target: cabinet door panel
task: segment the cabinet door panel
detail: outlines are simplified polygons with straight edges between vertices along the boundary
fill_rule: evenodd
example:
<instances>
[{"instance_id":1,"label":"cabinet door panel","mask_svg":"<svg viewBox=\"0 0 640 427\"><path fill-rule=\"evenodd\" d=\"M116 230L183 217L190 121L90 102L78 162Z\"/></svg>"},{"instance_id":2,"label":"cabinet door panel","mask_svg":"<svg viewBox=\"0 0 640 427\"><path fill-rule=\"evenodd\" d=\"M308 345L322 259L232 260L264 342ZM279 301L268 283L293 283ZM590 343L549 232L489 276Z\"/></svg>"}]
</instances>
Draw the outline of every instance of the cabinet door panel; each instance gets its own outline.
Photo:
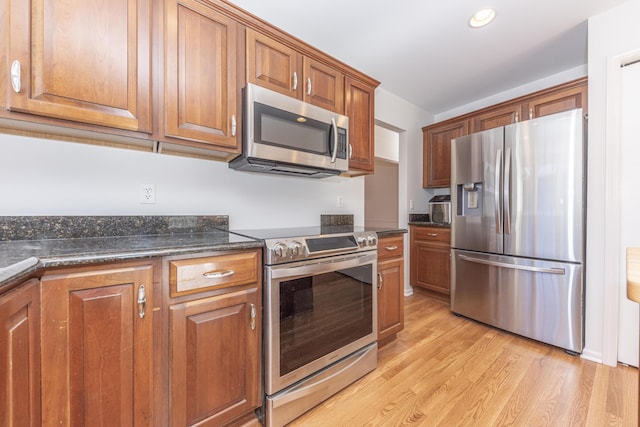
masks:
<instances>
[{"instance_id":1,"label":"cabinet door panel","mask_svg":"<svg viewBox=\"0 0 640 427\"><path fill-rule=\"evenodd\" d=\"M396 260L385 261L378 264L378 272L379 276L378 281L378 300L379 304L378 317L378 339L381 340L398 332L403 329L404 319L404 292L403 275L404 263L401 258Z\"/></svg>"},{"instance_id":2,"label":"cabinet door panel","mask_svg":"<svg viewBox=\"0 0 640 427\"><path fill-rule=\"evenodd\" d=\"M295 98L301 99L304 85L302 70L302 62L301 55L293 49L248 28L246 34L247 76L248 82L256 84Z\"/></svg>"},{"instance_id":3,"label":"cabinet door panel","mask_svg":"<svg viewBox=\"0 0 640 427\"><path fill-rule=\"evenodd\" d=\"M481 131L511 124L525 119L523 116L521 103L516 103L512 104L504 105L498 108L491 108L478 113L471 119L471 133Z\"/></svg>"},{"instance_id":4,"label":"cabinet door panel","mask_svg":"<svg viewBox=\"0 0 640 427\"><path fill-rule=\"evenodd\" d=\"M151 0L124 0L104 6L103 2L72 0L48 0L34 1L10 0L9 62L20 61L22 87L19 93L9 88L8 109L51 117L132 130L151 131L151 115L150 42Z\"/></svg>"},{"instance_id":5,"label":"cabinet door panel","mask_svg":"<svg viewBox=\"0 0 640 427\"><path fill-rule=\"evenodd\" d=\"M451 139L469 134L469 125L467 120L450 123L444 123L427 128L424 133L423 150L423 187L448 187L450 184L450 163Z\"/></svg>"},{"instance_id":6,"label":"cabinet door panel","mask_svg":"<svg viewBox=\"0 0 640 427\"><path fill-rule=\"evenodd\" d=\"M530 99L525 107L529 118L535 118L565 111L577 108L583 108L585 113L587 109L587 86L586 81L580 84L558 89L550 93L543 95L534 97Z\"/></svg>"},{"instance_id":7,"label":"cabinet door panel","mask_svg":"<svg viewBox=\"0 0 640 427\"><path fill-rule=\"evenodd\" d=\"M239 124L237 87L237 57L236 48L238 33L238 23L193 0L166 1L166 21L174 24L166 27L165 92L166 135L233 149L238 147L237 138Z\"/></svg>"},{"instance_id":8,"label":"cabinet door panel","mask_svg":"<svg viewBox=\"0 0 640 427\"><path fill-rule=\"evenodd\" d=\"M201 422L223 425L248 412L260 405L260 353L261 321L258 289L235 292L215 297L170 306L171 396L171 425L194 425Z\"/></svg>"},{"instance_id":9,"label":"cabinet door panel","mask_svg":"<svg viewBox=\"0 0 640 427\"><path fill-rule=\"evenodd\" d=\"M336 70L321 63L305 57L303 61L305 82L304 91L304 100L314 105L334 111L341 114L344 112L344 76Z\"/></svg>"},{"instance_id":10,"label":"cabinet door panel","mask_svg":"<svg viewBox=\"0 0 640 427\"><path fill-rule=\"evenodd\" d=\"M414 284L443 294L449 295L450 291L450 249L448 245L444 245L428 243L418 241L415 248L416 272L415 280Z\"/></svg>"},{"instance_id":11,"label":"cabinet door panel","mask_svg":"<svg viewBox=\"0 0 640 427\"><path fill-rule=\"evenodd\" d=\"M349 169L353 170L373 172L374 168L374 89L346 76L345 81L345 113L349 118L349 142L351 149L351 156L349 160Z\"/></svg>"},{"instance_id":12,"label":"cabinet door panel","mask_svg":"<svg viewBox=\"0 0 640 427\"><path fill-rule=\"evenodd\" d=\"M39 284L36 279L0 298L0 367L0 426L40 426L40 313Z\"/></svg>"},{"instance_id":13,"label":"cabinet door panel","mask_svg":"<svg viewBox=\"0 0 640 427\"><path fill-rule=\"evenodd\" d=\"M94 425L98 419L104 425L139 426L152 425L151 399L152 373L152 328L153 284L152 265L117 269L90 271L62 275L46 276L42 279L43 330L42 347L42 394L47 397L43 402L42 418L44 425ZM144 285L146 294L146 310L144 318L140 318L138 300L139 285Z\"/></svg>"}]
</instances>

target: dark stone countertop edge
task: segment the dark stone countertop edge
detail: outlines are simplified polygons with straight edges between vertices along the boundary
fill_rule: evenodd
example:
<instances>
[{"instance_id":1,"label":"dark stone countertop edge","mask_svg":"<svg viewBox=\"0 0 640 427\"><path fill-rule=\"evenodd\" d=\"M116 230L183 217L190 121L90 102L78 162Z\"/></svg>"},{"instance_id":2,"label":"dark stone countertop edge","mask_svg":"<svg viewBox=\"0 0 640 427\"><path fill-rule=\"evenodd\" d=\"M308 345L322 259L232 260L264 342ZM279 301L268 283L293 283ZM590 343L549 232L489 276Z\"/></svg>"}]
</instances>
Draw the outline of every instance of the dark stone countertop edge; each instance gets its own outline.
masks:
<instances>
[{"instance_id":1,"label":"dark stone countertop edge","mask_svg":"<svg viewBox=\"0 0 640 427\"><path fill-rule=\"evenodd\" d=\"M435 223L428 221L411 221L407 223L409 224L409 225L429 227L450 228L452 228L450 224Z\"/></svg>"},{"instance_id":2,"label":"dark stone countertop edge","mask_svg":"<svg viewBox=\"0 0 640 427\"><path fill-rule=\"evenodd\" d=\"M193 254L214 251L250 249L263 247L262 241L247 238L246 241L226 242L215 242L208 244L199 244L191 246L180 245L175 247L150 248L143 248L136 250L114 250L109 252L99 253L62 255L53 253L47 256L37 257L32 256L4 267L0 269L0 296L25 280L37 276L43 271L49 268L69 266L70 267L88 264L94 264L123 261L140 260L148 258L187 254Z\"/></svg>"},{"instance_id":3,"label":"dark stone countertop edge","mask_svg":"<svg viewBox=\"0 0 640 427\"><path fill-rule=\"evenodd\" d=\"M383 229L379 230L374 230L379 237L389 235L400 234L404 234L408 233L408 229Z\"/></svg>"}]
</instances>

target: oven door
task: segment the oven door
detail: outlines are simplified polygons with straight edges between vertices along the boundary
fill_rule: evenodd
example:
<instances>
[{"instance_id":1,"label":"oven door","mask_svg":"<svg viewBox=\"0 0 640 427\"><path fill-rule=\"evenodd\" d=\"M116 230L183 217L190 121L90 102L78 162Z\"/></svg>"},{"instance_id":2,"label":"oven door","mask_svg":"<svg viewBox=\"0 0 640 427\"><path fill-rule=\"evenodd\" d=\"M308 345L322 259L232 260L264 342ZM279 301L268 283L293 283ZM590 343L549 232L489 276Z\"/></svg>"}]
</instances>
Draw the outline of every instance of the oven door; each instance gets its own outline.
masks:
<instances>
[{"instance_id":1,"label":"oven door","mask_svg":"<svg viewBox=\"0 0 640 427\"><path fill-rule=\"evenodd\" d=\"M265 392L271 395L329 365L374 342L377 335L377 296L373 279L377 274L377 251L332 257L315 260L266 267L265 323Z\"/></svg>"}]
</instances>

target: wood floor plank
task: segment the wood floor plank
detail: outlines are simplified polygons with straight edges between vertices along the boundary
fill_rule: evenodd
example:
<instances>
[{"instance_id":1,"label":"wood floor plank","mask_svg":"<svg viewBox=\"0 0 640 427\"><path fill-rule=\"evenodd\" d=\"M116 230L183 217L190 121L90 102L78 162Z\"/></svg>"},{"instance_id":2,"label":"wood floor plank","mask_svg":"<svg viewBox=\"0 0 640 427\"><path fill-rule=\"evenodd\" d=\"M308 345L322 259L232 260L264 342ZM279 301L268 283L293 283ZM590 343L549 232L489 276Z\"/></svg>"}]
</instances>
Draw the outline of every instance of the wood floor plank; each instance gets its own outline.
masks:
<instances>
[{"instance_id":1,"label":"wood floor plank","mask_svg":"<svg viewBox=\"0 0 640 427\"><path fill-rule=\"evenodd\" d=\"M292 427L391 426L537 426L638 426L638 369L621 365L613 368L569 355L560 349L489 327L451 313L447 304L419 293L405 299L405 327L396 340L379 349L377 369L292 422Z\"/></svg>"}]
</instances>

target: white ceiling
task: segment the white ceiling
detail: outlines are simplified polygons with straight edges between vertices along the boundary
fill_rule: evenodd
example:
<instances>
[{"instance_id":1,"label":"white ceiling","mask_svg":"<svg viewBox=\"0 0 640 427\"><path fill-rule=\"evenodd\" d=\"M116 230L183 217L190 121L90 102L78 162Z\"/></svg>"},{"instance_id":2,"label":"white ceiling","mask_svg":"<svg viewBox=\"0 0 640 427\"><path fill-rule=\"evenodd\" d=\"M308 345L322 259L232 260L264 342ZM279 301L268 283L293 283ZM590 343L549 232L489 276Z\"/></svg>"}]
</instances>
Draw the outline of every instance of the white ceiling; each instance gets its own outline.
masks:
<instances>
[{"instance_id":1,"label":"white ceiling","mask_svg":"<svg viewBox=\"0 0 640 427\"><path fill-rule=\"evenodd\" d=\"M380 81L382 87L433 114L437 114L468 103L587 63L587 19L627 0L342 0L229 0L242 8ZM471 29L467 23L472 14L485 7L493 7L496 11L495 21L483 29Z\"/></svg>"}]
</instances>

